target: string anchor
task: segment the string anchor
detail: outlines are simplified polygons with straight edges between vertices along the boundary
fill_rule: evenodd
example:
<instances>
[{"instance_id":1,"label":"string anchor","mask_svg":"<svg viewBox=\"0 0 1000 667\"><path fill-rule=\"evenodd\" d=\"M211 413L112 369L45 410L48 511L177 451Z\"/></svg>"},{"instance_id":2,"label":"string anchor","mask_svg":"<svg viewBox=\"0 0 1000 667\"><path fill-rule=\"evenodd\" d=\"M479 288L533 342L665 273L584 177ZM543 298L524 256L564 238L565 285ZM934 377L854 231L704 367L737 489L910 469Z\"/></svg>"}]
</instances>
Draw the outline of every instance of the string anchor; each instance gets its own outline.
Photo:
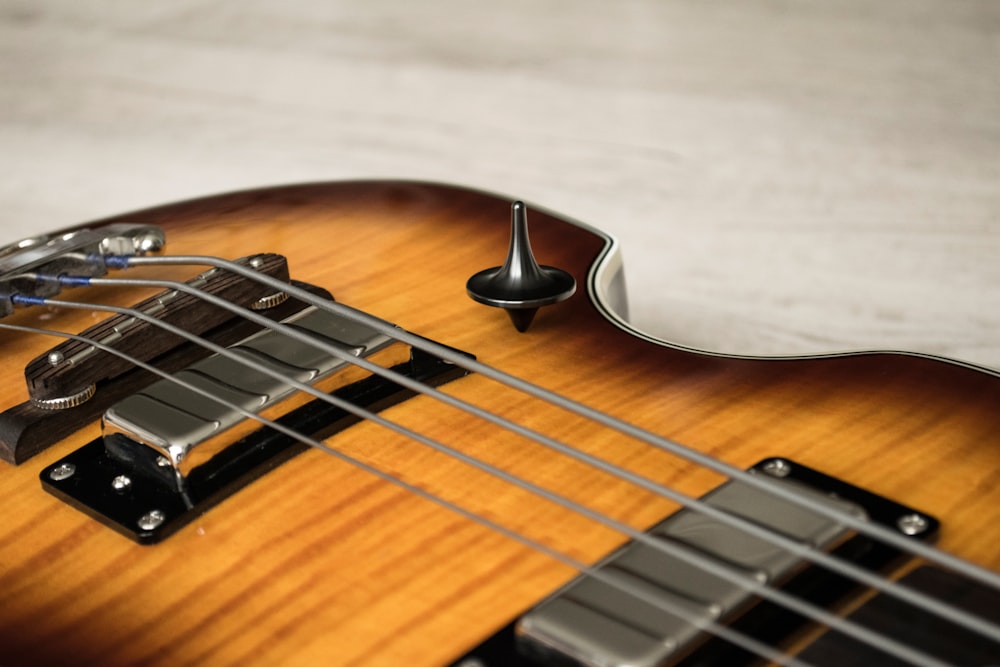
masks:
<instances>
[{"instance_id":1,"label":"string anchor","mask_svg":"<svg viewBox=\"0 0 1000 667\"><path fill-rule=\"evenodd\" d=\"M572 275L562 269L538 264L531 249L528 234L526 208L522 201L514 201L511 208L511 239L506 260L503 266L490 268L475 274L466 282L467 294L476 301L491 306L504 308L518 332L526 332L538 309L567 299L575 292L576 282Z\"/></svg>"}]
</instances>

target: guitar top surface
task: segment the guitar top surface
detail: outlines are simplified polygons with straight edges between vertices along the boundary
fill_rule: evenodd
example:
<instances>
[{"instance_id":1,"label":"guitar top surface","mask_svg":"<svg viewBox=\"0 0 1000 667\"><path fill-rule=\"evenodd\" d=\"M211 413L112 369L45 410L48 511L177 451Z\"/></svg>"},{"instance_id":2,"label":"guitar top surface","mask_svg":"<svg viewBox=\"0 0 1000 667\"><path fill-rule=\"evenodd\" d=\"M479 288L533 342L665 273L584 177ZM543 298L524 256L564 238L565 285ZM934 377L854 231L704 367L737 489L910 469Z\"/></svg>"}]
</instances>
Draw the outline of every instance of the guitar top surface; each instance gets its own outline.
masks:
<instances>
[{"instance_id":1,"label":"guitar top surface","mask_svg":"<svg viewBox=\"0 0 1000 667\"><path fill-rule=\"evenodd\" d=\"M487 193L424 183L370 181L295 186L233 193L139 211L113 220L159 225L166 231L166 253L237 258L261 252L285 255L291 278L327 289L339 302L466 353L478 360L742 469L770 456L785 456L940 518L940 548L993 571L1000 569L1000 378L989 372L920 356L879 354L773 360L732 358L671 347L632 332L617 315L620 261L609 236L529 205L531 243L539 262L566 270L580 287L572 297L541 309L525 333L517 332L501 309L481 305L466 294L466 279L503 261L510 231L510 201ZM446 664L570 578L573 570L446 509L316 450L304 452L220 503L157 546L136 545L41 490L38 471L101 434L94 422L19 466L2 465L0 483L5 515L0 534L0 665ZM354 425L328 438L328 446L589 563L619 546L621 535L371 422ZM677 509L672 502L422 395L386 409L384 416L637 527L646 528ZM688 494L700 497L724 477L474 373L446 384L443 391ZM2 330L0 342L6 380L1 387L5 408L28 400L23 369L59 340ZM105 315L33 306L19 309L2 322L81 332ZM64 299L131 305L151 296L151 289L101 286L65 290ZM197 267L132 268L121 274L187 280Z\"/></svg>"}]
</instances>

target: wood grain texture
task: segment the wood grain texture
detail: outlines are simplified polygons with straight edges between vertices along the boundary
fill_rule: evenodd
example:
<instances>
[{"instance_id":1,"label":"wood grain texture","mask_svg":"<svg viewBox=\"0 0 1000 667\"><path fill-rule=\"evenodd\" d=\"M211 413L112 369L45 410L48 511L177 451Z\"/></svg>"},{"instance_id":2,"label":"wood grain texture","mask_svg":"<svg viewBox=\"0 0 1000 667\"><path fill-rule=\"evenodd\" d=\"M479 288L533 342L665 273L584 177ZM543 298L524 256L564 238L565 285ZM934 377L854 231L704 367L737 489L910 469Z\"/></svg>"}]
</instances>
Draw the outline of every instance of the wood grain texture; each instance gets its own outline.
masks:
<instances>
[{"instance_id":1,"label":"wood grain texture","mask_svg":"<svg viewBox=\"0 0 1000 667\"><path fill-rule=\"evenodd\" d=\"M32 399L49 399L70 396L84 388L120 374L130 367L129 363L120 358L93 348L83 341L69 340L55 346L47 353L35 358L25 366L25 377ZM150 332L152 324L123 314L112 317L80 333L87 338L102 340L119 331L121 338L116 341L116 349L145 361L152 359L182 344L176 337ZM168 290L135 305L136 309L148 313L156 306L157 319L199 334L223 323L230 317L193 296ZM268 294L265 288L240 276L221 270L197 279L195 284L206 293L216 295L246 308ZM283 257L275 255L257 256L259 270L266 275L288 280L287 265ZM53 352L64 358L73 358L80 354L80 361L66 365L51 364L47 356Z\"/></svg>"},{"instance_id":2,"label":"wood grain texture","mask_svg":"<svg viewBox=\"0 0 1000 667\"><path fill-rule=\"evenodd\" d=\"M480 359L744 468L769 455L787 456L941 517L943 547L991 569L1000 568L999 378L989 374L921 358L877 354L828 360L743 361L689 354L636 338L602 318L585 291L540 313L528 334L518 334L501 311L476 304L463 293L467 276L502 259L509 224L507 201L475 192L408 183L344 183L247 192L149 210L125 217L167 226L169 251L236 257L263 250L287 255L292 276L329 288L338 300L477 355ZM4 666L86 664L116 665L237 664L436 665L456 656L573 574L528 549L317 452L307 452L229 499L158 547L136 546L40 491L37 470L97 433L95 424L23 467L0 469L0 495L6 500L0 536L0 661ZM594 560L620 543L620 536L372 424L360 424L334 437L332 446L585 560ZM423 397L391 409L386 416L637 526L646 526L672 510L670 504ZM447 391L686 492L700 495L721 478L508 390L477 375L448 384ZM540 261L569 269L584 286L592 263L607 250L605 237L534 211L531 235ZM3 332L0 347L8 376L52 342ZM87 315L23 310L14 317L21 323L42 321L76 331L92 322ZM133 301L139 297L102 287L73 297ZM4 403L24 401L24 386L13 380L2 384Z\"/></svg>"},{"instance_id":3,"label":"wood grain texture","mask_svg":"<svg viewBox=\"0 0 1000 667\"><path fill-rule=\"evenodd\" d=\"M433 7L401 0L178 0L167 5L73 0L5 0L0 6L0 239L9 239L144 206L215 192L270 184L375 177L453 182L499 191L573 215L620 237L627 260L632 319L639 328L680 343L733 353L790 354L848 349L904 349L957 357L1000 368L1000 84L1000 5L993 0L723 0L706 4L676 0L518 0L510 2L439 0Z\"/></svg>"}]
</instances>

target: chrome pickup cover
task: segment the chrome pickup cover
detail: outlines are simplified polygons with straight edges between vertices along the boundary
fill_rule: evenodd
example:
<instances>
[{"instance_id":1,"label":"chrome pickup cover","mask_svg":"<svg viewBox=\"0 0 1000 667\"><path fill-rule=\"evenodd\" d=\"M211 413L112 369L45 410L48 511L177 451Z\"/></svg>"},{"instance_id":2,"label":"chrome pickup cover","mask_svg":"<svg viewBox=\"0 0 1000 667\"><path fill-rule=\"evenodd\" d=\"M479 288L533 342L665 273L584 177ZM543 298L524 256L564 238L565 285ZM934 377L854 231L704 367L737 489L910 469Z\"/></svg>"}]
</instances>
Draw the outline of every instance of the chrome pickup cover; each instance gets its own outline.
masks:
<instances>
[{"instance_id":1,"label":"chrome pickup cover","mask_svg":"<svg viewBox=\"0 0 1000 667\"><path fill-rule=\"evenodd\" d=\"M244 363L261 365L281 377L314 385L350 364L312 345L291 338L273 330L265 330L243 340L229 349L233 356L213 355L176 374L174 378L206 392L200 393L171 379L163 379L107 409L103 419L105 440L123 437L152 449L183 478L194 469L217 454L236 438L229 432L237 425L248 421L242 413L209 398L214 397L257 415L298 393L293 385ZM354 356L369 356L391 345L393 339L344 317L310 307L282 322L302 332L316 335L323 343L335 346Z\"/></svg>"},{"instance_id":2,"label":"chrome pickup cover","mask_svg":"<svg viewBox=\"0 0 1000 667\"><path fill-rule=\"evenodd\" d=\"M154 544L164 540L225 499L309 448L308 440L328 440L362 420L348 405L376 414L416 395L401 383L286 336L270 330L247 337L223 354L191 364L173 376L201 390L179 389L171 379L155 383L113 406L105 421L107 437L98 437L42 469L39 476L43 489L139 544ZM467 375L459 366L321 309L307 308L282 320L292 327L324 341L423 386L436 387ZM296 388L280 378L302 380L333 399L333 403ZM280 369L280 377L242 366L240 359L251 359L263 368ZM243 414L243 410L281 424L282 429L268 428ZM225 520L242 521L246 519L238 512L228 514ZM224 407L210 396L229 403Z\"/></svg>"},{"instance_id":3,"label":"chrome pickup cover","mask_svg":"<svg viewBox=\"0 0 1000 667\"><path fill-rule=\"evenodd\" d=\"M699 627L708 622L726 623L756 600L748 588L713 574L677 556L634 541L598 565L601 573L614 581L639 590L660 604L650 603L592 576L581 576L522 617L515 626L521 650L550 664L572 664L593 667L661 667L683 657L707 637ZM734 573L751 577L758 582L779 585L806 564L800 557L693 510L681 510L653 528L649 534L691 556L694 561L721 564ZM744 483L729 481L703 497L706 503L807 545L828 550L850 533L835 522ZM774 478L773 483L788 485L828 505L862 518L866 515L858 506L808 489L797 483ZM680 615L664 610L664 606L684 613Z\"/></svg>"}]
</instances>

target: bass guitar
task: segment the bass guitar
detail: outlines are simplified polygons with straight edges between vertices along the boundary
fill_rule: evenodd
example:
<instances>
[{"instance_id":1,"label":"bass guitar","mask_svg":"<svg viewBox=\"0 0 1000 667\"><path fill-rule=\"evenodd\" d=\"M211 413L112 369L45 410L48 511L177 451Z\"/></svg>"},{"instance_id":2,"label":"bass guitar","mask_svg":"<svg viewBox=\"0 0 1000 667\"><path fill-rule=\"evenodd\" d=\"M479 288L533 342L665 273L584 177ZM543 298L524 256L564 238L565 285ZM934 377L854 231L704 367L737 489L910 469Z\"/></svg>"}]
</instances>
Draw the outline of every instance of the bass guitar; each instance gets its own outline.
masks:
<instances>
[{"instance_id":1,"label":"bass guitar","mask_svg":"<svg viewBox=\"0 0 1000 667\"><path fill-rule=\"evenodd\" d=\"M625 317L623 268L614 239L586 225L488 193L437 184L375 181L290 186L226 194L148 209L15 244L0 251L0 342L3 354L0 485L0 665L453 665L468 667L587 665L988 665L1000 662L1000 380L992 371L915 354L865 353L774 359L729 357L676 347L630 329Z\"/></svg>"}]
</instances>

